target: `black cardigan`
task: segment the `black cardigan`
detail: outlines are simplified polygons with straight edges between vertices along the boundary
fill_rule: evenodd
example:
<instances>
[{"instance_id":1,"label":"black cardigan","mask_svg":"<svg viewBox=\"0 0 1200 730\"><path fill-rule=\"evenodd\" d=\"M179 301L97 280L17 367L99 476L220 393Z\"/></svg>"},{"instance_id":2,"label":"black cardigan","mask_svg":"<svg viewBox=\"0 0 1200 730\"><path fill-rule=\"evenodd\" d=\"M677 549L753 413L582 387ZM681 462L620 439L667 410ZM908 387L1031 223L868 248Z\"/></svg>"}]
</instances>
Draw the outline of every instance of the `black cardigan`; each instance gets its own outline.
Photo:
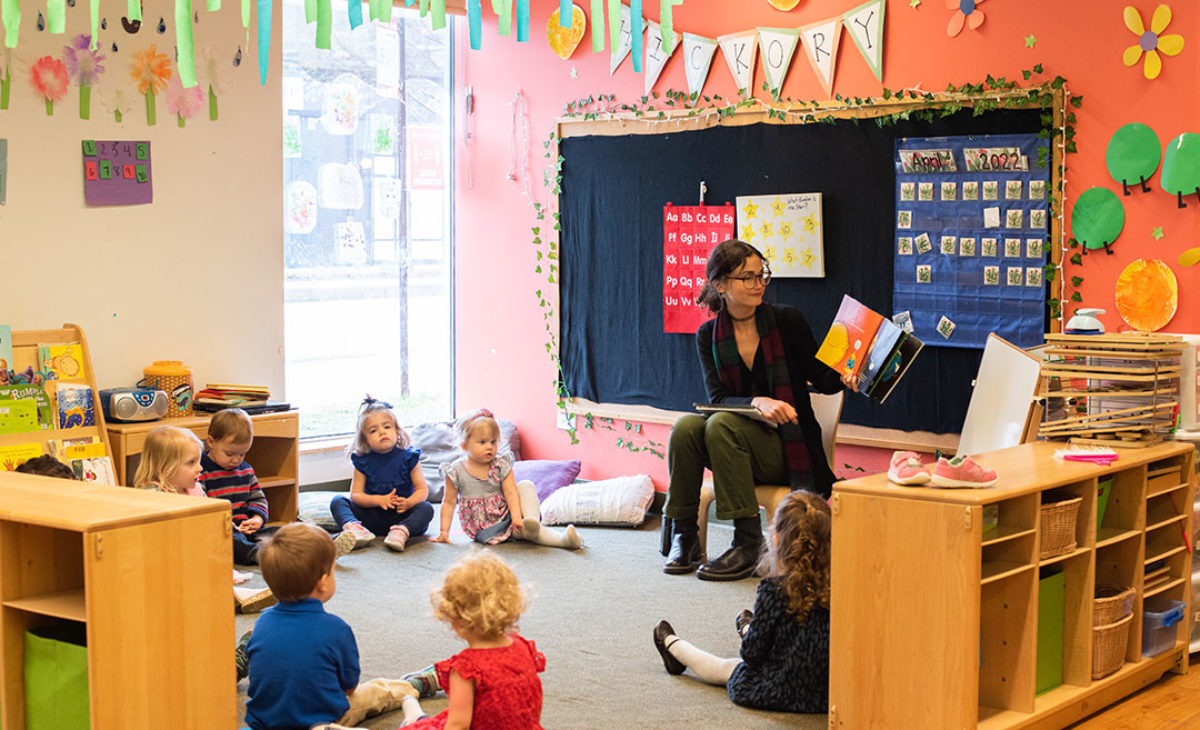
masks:
<instances>
[{"instance_id":1,"label":"black cardigan","mask_svg":"<svg viewBox=\"0 0 1200 730\"><path fill-rule=\"evenodd\" d=\"M814 482L820 493L828 498L835 480L824 452L821 429L815 418L810 399L799 395L807 392L804 384L811 383L815 392L831 394L839 391L844 387L837 372L815 358L817 347L812 331L801 313L793 306L765 304L773 310L782 342L792 384L798 402L792 404L796 409L798 422L810 455ZM730 393L719 378L713 355L712 344L716 318L701 325L697 331L696 341L710 403L749 404L755 396L773 397L767 383L767 367L763 358L761 344L755 354L752 369L747 369L739 358L739 364L742 369L743 383L749 383L752 389L750 394Z\"/></svg>"}]
</instances>

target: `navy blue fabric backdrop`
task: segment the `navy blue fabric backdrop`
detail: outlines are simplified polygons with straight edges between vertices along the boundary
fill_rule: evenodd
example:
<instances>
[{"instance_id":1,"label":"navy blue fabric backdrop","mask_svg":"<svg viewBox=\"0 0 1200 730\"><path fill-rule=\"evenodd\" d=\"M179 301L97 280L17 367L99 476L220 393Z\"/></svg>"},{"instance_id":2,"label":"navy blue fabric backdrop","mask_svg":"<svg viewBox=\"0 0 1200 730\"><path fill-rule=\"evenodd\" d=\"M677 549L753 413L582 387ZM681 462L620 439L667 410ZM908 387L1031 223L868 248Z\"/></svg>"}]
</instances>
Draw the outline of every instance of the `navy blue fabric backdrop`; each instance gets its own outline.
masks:
<instances>
[{"instance_id":1,"label":"navy blue fabric backdrop","mask_svg":"<svg viewBox=\"0 0 1200 730\"><path fill-rule=\"evenodd\" d=\"M773 279L766 299L795 306L806 316L819 343L846 293L888 317L892 314L893 258L896 183L893 162L896 138L969 134L1037 133L1042 128L1038 110L996 110L973 117L968 110L932 122L907 121L883 128L871 121L782 125L760 124L648 135L571 137L562 141L560 343L565 384L572 395L600 402L635 404L690 411L694 402L707 400L693 334L664 334L662 318L663 205L696 205L701 180L708 184L707 204L731 203L740 195L822 192L824 209L825 279ZM982 350L926 347L886 404L879 405L860 395L846 397L842 422L887 428L952 433L960 431Z\"/></svg>"}]
</instances>

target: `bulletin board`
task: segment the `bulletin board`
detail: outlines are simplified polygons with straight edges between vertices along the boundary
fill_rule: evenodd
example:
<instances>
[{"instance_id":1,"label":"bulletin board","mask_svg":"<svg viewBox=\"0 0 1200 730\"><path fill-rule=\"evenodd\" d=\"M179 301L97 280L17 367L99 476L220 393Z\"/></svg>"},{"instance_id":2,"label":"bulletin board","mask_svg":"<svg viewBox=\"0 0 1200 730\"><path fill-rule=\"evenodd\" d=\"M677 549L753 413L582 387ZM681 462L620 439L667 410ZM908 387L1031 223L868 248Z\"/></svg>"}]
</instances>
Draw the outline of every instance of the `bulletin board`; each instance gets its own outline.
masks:
<instances>
[{"instance_id":1,"label":"bulletin board","mask_svg":"<svg viewBox=\"0 0 1200 730\"><path fill-rule=\"evenodd\" d=\"M766 301L795 306L803 313L819 343L846 293L881 313L894 314L897 178L894 167L897 139L1002 134L1037 135L1042 128L1041 109L995 109L975 114L965 109L927 122L916 117L883 126L869 119L843 118L824 123L767 123L767 114L735 114L729 122L677 129L626 120L559 125L562 165L559 337L563 382L572 396L602 404L643 405L674 411L692 411L692 403L707 398L694 333L665 333L661 297L663 277L663 206L696 204L700 181L707 185L707 205L733 203L738 196L814 192L822 193L825 278L772 279ZM846 398L841 421L847 423L897 430L959 433L981 358L980 349L936 347L923 352L895 393L882 406L857 395ZM1041 327L1050 325L1044 296Z\"/></svg>"}]
</instances>

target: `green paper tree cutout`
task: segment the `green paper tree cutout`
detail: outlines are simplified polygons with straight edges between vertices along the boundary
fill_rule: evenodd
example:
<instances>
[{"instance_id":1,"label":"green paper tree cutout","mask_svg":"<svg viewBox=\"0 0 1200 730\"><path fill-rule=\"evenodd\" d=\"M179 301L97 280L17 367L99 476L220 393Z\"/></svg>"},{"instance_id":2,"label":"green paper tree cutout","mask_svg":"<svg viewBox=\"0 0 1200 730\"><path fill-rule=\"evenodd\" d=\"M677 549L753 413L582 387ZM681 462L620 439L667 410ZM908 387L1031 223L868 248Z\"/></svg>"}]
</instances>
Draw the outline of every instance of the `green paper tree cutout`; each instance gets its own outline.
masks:
<instances>
[{"instance_id":1,"label":"green paper tree cutout","mask_svg":"<svg viewBox=\"0 0 1200 730\"><path fill-rule=\"evenodd\" d=\"M1160 184L1165 192L1176 194L1179 209L1187 206L1182 197L1195 193L1200 201L1200 134L1185 132L1169 142L1164 152L1162 173L1160 177Z\"/></svg>"},{"instance_id":2,"label":"green paper tree cutout","mask_svg":"<svg viewBox=\"0 0 1200 730\"><path fill-rule=\"evenodd\" d=\"M1134 122L1125 125L1116 131L1111 138L1106 151L1106 163L1109 174L1117 182L1121 184L1125 196L1131 195L1129 185L1140 183L1142 192L1150 192L1151 188L1145 183L1157 169L1161 159L1160 142L1154 130L1144 124Z\"/></svg>"},{"instance_id":3,"label":"green paper tree cutout","mask_svg":"<svg viewBox=\"0 0 1200 730\"><path fill-rule=\"evenodd\" d=\"M1113 254L1111 247L1122 230L1125 216L1123 206L1119 197L1114 193L1104 188L1093 187L1082 194L1077 200L1072 210L1071 222L1072 234L1084 247L1084 254L1089 250L1104 248L1107 254Z\"/></svg>"}]
</instances>

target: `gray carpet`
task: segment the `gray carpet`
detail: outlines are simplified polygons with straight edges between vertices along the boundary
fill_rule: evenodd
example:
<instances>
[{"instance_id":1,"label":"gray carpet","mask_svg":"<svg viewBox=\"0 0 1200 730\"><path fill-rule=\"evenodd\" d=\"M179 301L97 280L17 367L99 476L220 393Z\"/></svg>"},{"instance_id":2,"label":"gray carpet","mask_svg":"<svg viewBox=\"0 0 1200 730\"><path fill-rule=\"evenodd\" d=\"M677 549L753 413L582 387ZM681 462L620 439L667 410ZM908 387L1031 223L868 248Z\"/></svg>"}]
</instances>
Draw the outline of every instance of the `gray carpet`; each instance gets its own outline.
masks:
<instances>
[{"instance_id":1,"label":"gray carpet","mask_svg":"<svg viewBox=\"0 0 1200 730\"><path fill-rule=\"evenodd\" d=\"M652 642L652 629L660 619L668 619L681 636L720 656L736 656L739 644L733 621L739 610L753 607L757 580L722 583L701 582L694 576L668 576L661 572L658 516L653 516L640 528L579 528L588 546L576 552L511 541L495 548L533 594L520 626L520 634L534 641L547 658L542 723L548 729L573 728L826 728L826 716L759 712L732 705L724 688L704 685L689 672L681 676L667 675ZM460 532L453 546L416 541L402 555L390 552L380 543L341 558L337 572L337 593L325 606L353 626L359 647L363 679L400 676L458 652L465 645L432 615L428 597L444 571L470 547ZM374 730L397 727L402 717L398 711L370 719L361 726ZM727 545L732 531L715 525L710 530L710 546L718 551ZM421 704L431 716L447 707L443 694ZM255 615L237 617L238 635L253 625ZM246 680L239 684L239 720L246 697ZM246 585L264 586L260 575Z\"/></svg>"}]
</instances>

